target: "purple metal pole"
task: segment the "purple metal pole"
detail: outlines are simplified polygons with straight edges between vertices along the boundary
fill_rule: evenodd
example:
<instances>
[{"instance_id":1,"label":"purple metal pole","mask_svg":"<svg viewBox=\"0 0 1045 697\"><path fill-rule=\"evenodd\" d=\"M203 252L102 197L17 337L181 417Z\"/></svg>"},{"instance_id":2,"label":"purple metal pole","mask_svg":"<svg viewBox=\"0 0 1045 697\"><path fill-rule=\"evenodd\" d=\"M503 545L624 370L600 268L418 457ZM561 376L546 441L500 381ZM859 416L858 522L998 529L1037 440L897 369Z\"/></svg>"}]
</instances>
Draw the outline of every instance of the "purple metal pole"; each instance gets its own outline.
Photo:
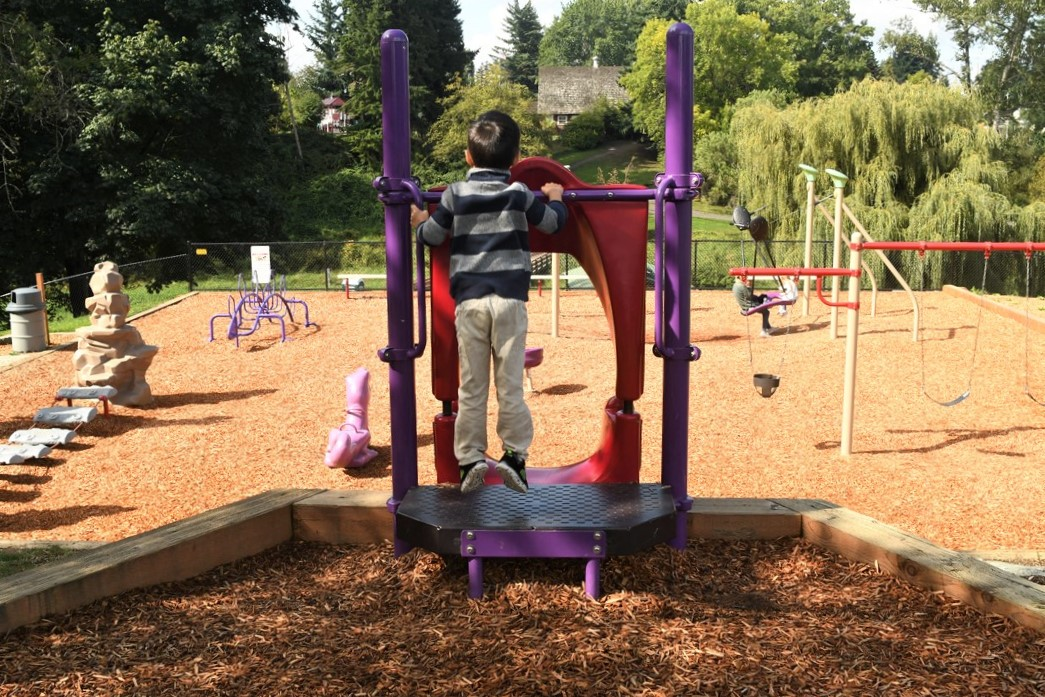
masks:
<instances>
[{"instance_id":1,"label":"purple metal pole","mask_svg":"<svg viewBox=\"0 0 1045 697\"><path fill-rule=\"evenodd\" d=\"M409 489L417 484L417 449L416 404L414 358L409 354L413 343L414 326L411 282L412 278L410 212L409 197L396 196L385 199L386 268L389 346L380 353L390 368L392 496L388 503L393 513ZM381 36L381 57L383 128L383 174L396 190L395 182L410 178L411 143L410 138L409 65L409 40L402 30L390 29ZM398 556L411 548L395 535L394 548Z\"/></svg>"},{"instance_id":2,"label":"purple metal pole","mask_svg":"<svg viewBox=\"0 0 1045 697\"><path fill-rule=\"evenodd\" d=\"M483 594L483 562L482 558L469 558L467 563L469 580L469 597L475 599L482 598Z\"/></svg>"},{"instance_id":3,"label":"purple metal pole","mask_svg":"<svg viewBox=\"0 0 1045 697\"><path fill-rule=\"evenodd\" d=\"M601 559L588 559L585 564L585 590L587 595L596 600L601 595L600 579Z\"/></svg>"},{"instance_id":4,"label":"purple metal pole","mask_svg":"<svg viewBox=\"0 0 1045 697\"><path fill-rule=\"evenodd\" d=\"M675 178L677 187L690 180L693 168L693 95L694 47L693 30L685 23L676 23L668 29L666 61L665 176ZM687 493L689 392L690 382L689 356L664 356L662 451L661 474L662 483L671 487L678 514L676 533L670 544L677 549L685 548L688 512L692 502ZM663 301L663 310L668 320L664 325L664 345L671 347L687 346L690 342L690 299L692 202L674 197L665 204L664 255L667 281Z\"/></svg>"}]
</instances>

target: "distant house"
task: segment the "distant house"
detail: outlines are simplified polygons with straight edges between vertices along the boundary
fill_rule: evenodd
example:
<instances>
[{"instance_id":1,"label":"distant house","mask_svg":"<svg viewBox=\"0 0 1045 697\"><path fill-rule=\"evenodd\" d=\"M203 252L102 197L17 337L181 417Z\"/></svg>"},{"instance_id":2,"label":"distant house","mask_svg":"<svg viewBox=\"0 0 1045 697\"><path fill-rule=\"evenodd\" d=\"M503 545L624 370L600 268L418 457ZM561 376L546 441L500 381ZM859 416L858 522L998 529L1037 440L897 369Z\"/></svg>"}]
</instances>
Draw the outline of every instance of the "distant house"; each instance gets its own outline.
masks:
<instances>
[{"instance_id":1,"label":"distant house","mask_svg":"<svg viewBox=\"0 0 1045 697\"><path fill-rule=\"evenodd\" d=\"M340 110L345 101L338 97L331 96L322 100L323 111L321 120L319 124L319 129L325 132L331 133L335 133L343 131L347 124L348 118L346 114Z\"/></svg>"},{"instance_id":2,"label":"distant house","mask_svg":"<svg viewBox=\"0 0 1045 697\"><path fill-rule=\"evenodd\" d=\"M627 92L618 83L623 70L622 66L608 66L600 67L595 59L592 66L548 67L539 67L537 110L540 114L550 116L560 128L567 124L572 118L593 106L600 97L604 97L612 104L624 103L628 98Z\"/></svg>"}]
</instances>

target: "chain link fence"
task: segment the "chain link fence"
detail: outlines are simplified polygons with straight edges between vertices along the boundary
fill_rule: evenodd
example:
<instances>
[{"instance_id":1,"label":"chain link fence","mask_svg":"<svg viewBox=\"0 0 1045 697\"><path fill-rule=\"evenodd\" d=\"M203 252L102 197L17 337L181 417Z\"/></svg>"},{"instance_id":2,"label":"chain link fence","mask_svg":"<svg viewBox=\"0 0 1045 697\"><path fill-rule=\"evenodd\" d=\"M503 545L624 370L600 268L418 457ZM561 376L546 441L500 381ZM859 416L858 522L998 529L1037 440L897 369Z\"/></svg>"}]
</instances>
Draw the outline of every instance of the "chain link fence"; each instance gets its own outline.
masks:
<instances>
[{"instance_id":1,"label":"chain link fence","mask_svg":"<svg viewBox=\"0 0 1045 697\"><path fill-rule=\"evenodd\" d=\"M383 241L319 242L221 243L188 243L186 254L139 262L117 263L124 278L124 291L130 296L132 311L147 309L190 290L233 292L251 285L251 247L267 246L272 275L293 291L344 291L341 275L367 276L363 285L352 290L385 290L385 246ZM1001 295L1038 297L1045 294L1045 255L1035 253L1029 261L1022 252L993 252L987 259L979 253L889 251L886 256L915 291L939 290L945 283ZM733 283L729 268L754 266L805 267L803 241L771 241L756 253L756 243L746 239L692 241L691 282L692 289L729 289ZM45 281L49 315L76 307L82 314L85 300L92 294L88 284L93 271ZM895 290L901 287L876 252L864 253L865 264L879 290ZM592 287L575 259L562 254L560 268L563 289L582 289ZM831 267L833 244L822 240L813 242L811 267ZM534 275L550 276L551 254L533 254ZM647 245L647 287L653 289L654 246ZM0 331L9 330L9 315L0 312ZM843 246L841 265L848 267L848 251ZM870 290L872 281L865 273L861 286ZM0 296L4 306L12 299L10 292ZM758 282L767 289L773 285L772 279Z\"/></svg>"},{"instance_id":2,"label":"chain link fence","mask_svg":"<svg viewBox=\"0 0 1045 697\"><path fill-rule=\"evenodd\" d=\"M286 277L288 288L299 290L343 290L343 285L338 276L383 276L385 272L385 242L328 242L267 243L273 277ZM243 280L249 286L251 278L251 248L258 243L232 243L204 244L190 243L187 255L186 279L193 290L235 291ZM695 289L729 288L732 284L729 268L755 265L755 243L750 240L697 240L693 241L691 287ZM777 266L803 266L804 242L770 242L770 252ZM561 255L560 272L564 288L582 289L591 287L577 261L569 255ZM538 277L551 275L551 254L533 254L533 274ZM831 262L830 244L818 242L814 244L813 266L823 266ZM647 287L652 289L655 251L652 242L647 247ZM365 278L365 288L382 291L385 287L383 278L375 279ZM769 262L760 251L757 265L768 266Z\"/></svg>"}]
</instances>

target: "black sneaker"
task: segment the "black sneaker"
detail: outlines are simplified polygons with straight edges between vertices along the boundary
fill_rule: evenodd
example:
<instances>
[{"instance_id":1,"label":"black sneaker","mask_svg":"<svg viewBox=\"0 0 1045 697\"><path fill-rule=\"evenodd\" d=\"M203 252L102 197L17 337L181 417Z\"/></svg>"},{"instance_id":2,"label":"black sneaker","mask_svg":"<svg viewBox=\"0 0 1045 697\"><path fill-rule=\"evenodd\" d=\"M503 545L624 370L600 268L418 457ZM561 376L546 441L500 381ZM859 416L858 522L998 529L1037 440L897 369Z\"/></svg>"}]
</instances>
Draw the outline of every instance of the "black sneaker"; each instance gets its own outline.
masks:
<instances>
[{"instance_id":1,"label":"black sneaker","mask_svg":"<svg viewBox=\"0 0 1045 697\"><path fill-rule=\"evenodd\" d=\"M526 493L528 490L528 486L525 467L525 460L521 459L513 451L506 451L496 466L496 471L501 477L506 486L520 493Z\"/></svg>"},{"instance_id":2,"label":"black sneaker","mask_svg":"<svg viewBox=\"0 0 1045 697\"><path fill-rule=\"evenodd\" d=\"M483 486L485 480L485 476L489 468L485 461L479 461L469 464L460 466L459 471L461 484L460 488L462 493L469 493L478 489Z\"/></svg>"}]
</instances>

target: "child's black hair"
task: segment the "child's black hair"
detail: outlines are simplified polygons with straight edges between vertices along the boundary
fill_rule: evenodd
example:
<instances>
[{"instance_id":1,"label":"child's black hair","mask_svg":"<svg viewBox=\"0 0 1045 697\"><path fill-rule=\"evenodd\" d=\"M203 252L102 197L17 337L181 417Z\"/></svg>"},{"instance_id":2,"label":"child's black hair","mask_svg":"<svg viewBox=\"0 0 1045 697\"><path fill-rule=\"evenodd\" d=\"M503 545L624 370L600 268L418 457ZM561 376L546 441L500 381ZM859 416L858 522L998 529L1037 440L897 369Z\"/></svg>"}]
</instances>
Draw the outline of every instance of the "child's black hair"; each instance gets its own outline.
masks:
<instances>
[{"instance_id":1,"label":"child's black hair","mask_svg":"<svg viewBox=\"0 0 1045 697\"><path fill-rule=\"evenodd\" d=\"M509 169L514 163L519 152L521 135L519 126L510 116L502 112L491 110L482 114L471 124L468 134L468 150L476 167L500 169Z\"/></svg>"}]
</instances>

